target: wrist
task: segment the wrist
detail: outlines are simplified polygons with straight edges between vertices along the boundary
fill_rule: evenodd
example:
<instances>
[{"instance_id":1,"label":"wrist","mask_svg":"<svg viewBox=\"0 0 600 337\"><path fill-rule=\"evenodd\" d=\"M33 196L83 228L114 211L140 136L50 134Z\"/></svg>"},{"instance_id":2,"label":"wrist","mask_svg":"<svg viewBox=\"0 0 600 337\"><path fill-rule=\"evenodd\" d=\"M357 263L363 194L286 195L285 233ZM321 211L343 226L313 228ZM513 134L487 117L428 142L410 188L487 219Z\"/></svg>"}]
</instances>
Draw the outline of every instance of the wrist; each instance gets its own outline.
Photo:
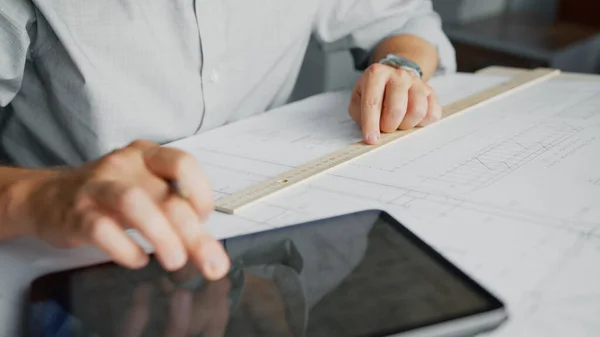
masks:
<instances>
[{"instance_id":1,"label":"wrist","mask_svg":"<svg viewBox=\"0 0 600 337\"><path fill-rule=\"evenodd\" d=\"M2 219L0 225L0 240L3 240L35 235L35 215L39 209L40 205L35 201L39 199L37 194L41 190L43 186L57 178L58 172L47 170L20 170L12 180L4 187L0 193L0 209L2 213ZM43 202L52 202L50 199Z\"/></svg>"},{"instance_id":2,"label":"wrist","mask_svg":"<svg viewBox=\"0 0 600 337\"><path fill-rule=\"evenodd\" d=\"M388 54L394 54L407 59L419 65L423 73L422 80L427 82L430 77L434 75L438 67L439 57L437 47L423 39L417 36L408 34L393 36L383 41L375 48L373 61L376 62L384 58Z\"/></svg>"}]
</instances>

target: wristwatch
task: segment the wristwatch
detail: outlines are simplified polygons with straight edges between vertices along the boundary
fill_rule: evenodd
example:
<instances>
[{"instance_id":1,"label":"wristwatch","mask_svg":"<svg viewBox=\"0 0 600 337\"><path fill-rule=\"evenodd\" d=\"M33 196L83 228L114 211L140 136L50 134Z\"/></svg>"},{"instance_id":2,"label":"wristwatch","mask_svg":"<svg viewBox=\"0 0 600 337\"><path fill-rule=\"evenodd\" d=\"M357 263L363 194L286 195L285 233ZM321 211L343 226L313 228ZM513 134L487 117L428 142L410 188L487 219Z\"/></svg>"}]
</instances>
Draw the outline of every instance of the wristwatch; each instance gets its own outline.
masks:
<instances>
[{"instance_id":1,"label":"wristwatch","mask_svg":"<svg viewBox=\"0 0 600 337\"><path fill-rule=\"evenodd\" d=\"M417 77L422 78L423 74L422 70L418 64L408 59L395 54L388 54L382 58L378 63L388 65L400 69L404 69L411 72L417 76Z\"/></svg>"}]
</instances>

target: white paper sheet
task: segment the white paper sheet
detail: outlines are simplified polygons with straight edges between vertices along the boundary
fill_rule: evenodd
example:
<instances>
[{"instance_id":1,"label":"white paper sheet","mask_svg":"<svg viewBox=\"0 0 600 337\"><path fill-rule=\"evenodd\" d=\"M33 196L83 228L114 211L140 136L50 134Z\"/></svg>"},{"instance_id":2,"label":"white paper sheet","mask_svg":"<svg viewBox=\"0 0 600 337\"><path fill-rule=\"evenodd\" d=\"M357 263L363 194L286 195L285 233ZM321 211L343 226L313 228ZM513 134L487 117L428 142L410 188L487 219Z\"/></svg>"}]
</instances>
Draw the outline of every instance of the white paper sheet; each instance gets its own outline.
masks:
<instances>
[{"instance_id":1,"label":"white paper sheet","mask_svg":"<svg viewBox=\"0 0 600 337\"><path fill-rule=\"evenodd\" d=\"M493 336L592 336L600 329L600 233L600 84L552 81L436 124L310 181L275 195L233 216L215 213L209 223L209 230L220 238L368 208L385 209L507 302L512 319ZM360 139L360 132L345 112L350 93L342 92L319 96L173 144L194 153L207 172L218 198L280 173ZM0 268L22 266L19 275L0 276L0 318L0 337L11 337L14 315L9 308L19 300L19 292L26 287L26 280L44 271L101 259L97 252L82 250L78 252L51 251L32 243L28 252L41 251L43 255L21 254L17 246L0 246ZM433 80L441 101L446 104L502 82L504 78L469 75L456 75Z\"/></svg>"},{"instance_id":2,"label":"white paper sheet","mask_svg":"<svg viewBox=\"0 0 600 337\"><path fill-rule=\"evenodd\" d=\"M359 159L241 211L239 217L258 225L275 227L368 208L384 208L507 302L512 319L494 336L562 336L571 331L578 331L580 336L596 335L600 327L600 197L600 84L589 82L567 82L552 80L482 107L433 125ZM218 198L299 165L360 139L360 133L345 113L349 93L338 93L313 99L176 144L196 155L207 171ZM439 79L435 85L444 104L482 88L499 83L503 78L458 77Z\"/></svg>"}]
</instances>

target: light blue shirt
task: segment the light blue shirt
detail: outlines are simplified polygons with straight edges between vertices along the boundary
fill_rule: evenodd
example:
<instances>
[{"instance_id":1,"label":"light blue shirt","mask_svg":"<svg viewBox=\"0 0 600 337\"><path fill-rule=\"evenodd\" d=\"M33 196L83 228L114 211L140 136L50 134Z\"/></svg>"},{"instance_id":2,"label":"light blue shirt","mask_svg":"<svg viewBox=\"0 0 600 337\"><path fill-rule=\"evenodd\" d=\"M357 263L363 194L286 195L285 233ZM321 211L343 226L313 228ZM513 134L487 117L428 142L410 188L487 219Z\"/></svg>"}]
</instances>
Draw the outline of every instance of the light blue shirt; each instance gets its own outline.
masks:
<instances>
[{"instance_id":1,"label":"light blue shirt","mask_svg":"<svg viewBox=\"0 0 600 337\"><path fill-rule=\"evenodd\" d=\"M440 19L434 11L430 0L158 0L145 1L125 0L1 0L0 6L0 144L5 156L14 164L33 167L53 165L76 165L96 158L135 139L146 139L161 143L177 140L285 104L290 97L311 35L333 50L352 50L358 68L364 67L370 51L384 38L398 34L414 34L432 43L438 48L441 59L439 72L455 71L454 50L442 30Z\"/></svg>"}]
</instances>

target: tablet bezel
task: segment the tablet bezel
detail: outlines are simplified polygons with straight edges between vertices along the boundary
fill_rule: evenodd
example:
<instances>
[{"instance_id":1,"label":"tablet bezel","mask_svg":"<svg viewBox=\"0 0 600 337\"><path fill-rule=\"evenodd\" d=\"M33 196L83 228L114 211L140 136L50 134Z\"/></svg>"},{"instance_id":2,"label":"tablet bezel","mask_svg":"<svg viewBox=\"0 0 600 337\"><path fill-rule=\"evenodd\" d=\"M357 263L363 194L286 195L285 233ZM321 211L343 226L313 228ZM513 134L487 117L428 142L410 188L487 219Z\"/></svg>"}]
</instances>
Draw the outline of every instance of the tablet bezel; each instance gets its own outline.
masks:
<instances>
[{"instance_id":1,"label":"tablet bezel","mask_svg":"<svg viewBox=\"0 0 600 337\"><path fill-rule=\"evenodd\" d=\"M489 308L455 316L446 317L437 321L413 326L401 331L378 331L377 335L361 337L412 337L463 336L470 333L481 333L487 330L493 329L509 318L505 308L504 303L445 257L411 231L398 220L385 211L372 210L362 211L364 212L379 212L379 216L386 223L392 226L420 249L433 259L437 263L464 282L479 295L484 297L490 304ZM360 214L361 212L353 214Z\"/></svg>"}]
</instances>

